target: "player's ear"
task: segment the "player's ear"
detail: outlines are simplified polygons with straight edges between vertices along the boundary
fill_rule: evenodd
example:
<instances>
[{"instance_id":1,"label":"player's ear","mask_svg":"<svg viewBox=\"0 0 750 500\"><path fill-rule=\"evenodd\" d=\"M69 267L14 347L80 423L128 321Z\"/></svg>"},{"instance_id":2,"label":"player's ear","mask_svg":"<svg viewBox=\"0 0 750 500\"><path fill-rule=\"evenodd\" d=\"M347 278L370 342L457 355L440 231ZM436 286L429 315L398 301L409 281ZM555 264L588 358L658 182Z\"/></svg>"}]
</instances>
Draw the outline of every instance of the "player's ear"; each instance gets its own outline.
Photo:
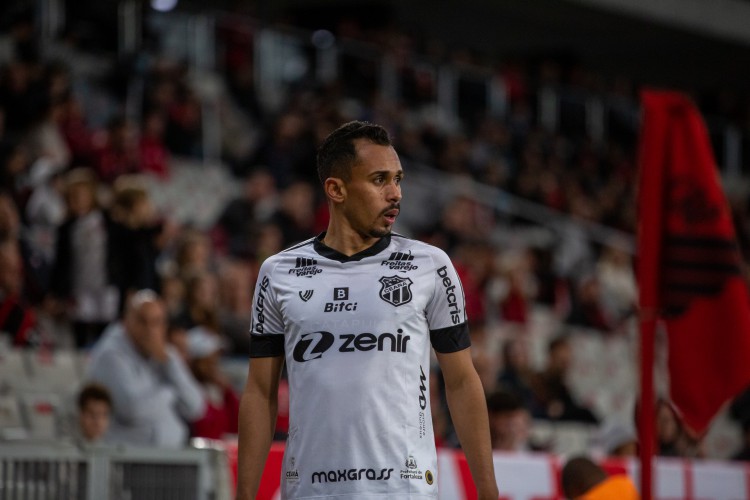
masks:
<instances>
[{"instance_id":1,"label":"player's ear","mask_svg":"<svg viewBox=\"0 0 750 500\"><path fill-rule=\"evenodd\" d=\"M344 201L346 197L346 187L344 182L342 179L334 177L330 177L325 180L324 185L324 191L327 198L336 203L340 203Z\"/></svg>"}]
</instances>

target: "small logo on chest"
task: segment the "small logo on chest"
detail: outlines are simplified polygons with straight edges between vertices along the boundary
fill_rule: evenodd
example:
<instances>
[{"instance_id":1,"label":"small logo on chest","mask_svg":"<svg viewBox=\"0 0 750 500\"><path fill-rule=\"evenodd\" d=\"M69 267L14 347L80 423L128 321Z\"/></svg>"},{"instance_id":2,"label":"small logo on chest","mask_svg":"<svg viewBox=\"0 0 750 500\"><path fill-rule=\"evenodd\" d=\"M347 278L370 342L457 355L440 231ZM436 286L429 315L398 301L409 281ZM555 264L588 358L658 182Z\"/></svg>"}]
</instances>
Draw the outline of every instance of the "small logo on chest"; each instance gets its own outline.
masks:
<instances>
[{"instance_id":1,"label":"small logo on chest","mask_svg":"<svg viewBox=\"0 0 750 500\"><path fill-rule=\"evenodd\" d=\"M357 311L357 302L349 302L349 287L335 287L333 290L333 302L326 302L324 308L323 312L329 313L330 312Z\"/></svg>"},{"instance_id":2,"label":"small logo on chest","mask_svg":"<svg viewBox=\"0 0 750 500\"><path fill-rule=\"evenodd\" d=\"M287 272L295 275L298 277L302 277L311 278L315 275L323 272L323 270L317 266L317 260L312 258L296 257L295 266Z\"/></svg>"},{"instance_id":3,"label":"small logo on chest","mask_svg":"<svg viewBox=\"0 0 750 500\"><path fill-rule=\"evenodd\" d=\"M386 266L393 271L406 272L417 269L419 266L413 265L414 257L411 253L398 252L394 252L385 260L381 261L381 266Z\"/></svg>"}]
</instances>

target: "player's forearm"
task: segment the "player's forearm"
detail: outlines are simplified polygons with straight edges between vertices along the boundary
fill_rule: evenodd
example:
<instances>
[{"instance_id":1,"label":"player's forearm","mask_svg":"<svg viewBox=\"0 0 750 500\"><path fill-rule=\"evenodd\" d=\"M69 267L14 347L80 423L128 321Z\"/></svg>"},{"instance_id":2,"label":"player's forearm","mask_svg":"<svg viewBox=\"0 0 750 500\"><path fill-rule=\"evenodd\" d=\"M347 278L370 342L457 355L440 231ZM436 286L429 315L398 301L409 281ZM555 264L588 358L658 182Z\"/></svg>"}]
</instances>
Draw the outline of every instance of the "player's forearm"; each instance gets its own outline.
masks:
<instances>
[{"instance_id":1,"label":"player's forearm","mask_svg":"<svg viewBox=\"0 0 750 500\"><path fill-rule=\"evenodd\" d=\"M262 474L269 452L273 437L277 412L277 401L275 397L269 399L251 390L246 390L241 398L239 414L238 461L238 475L237 500L250 500L254 499L259 487Z\"/></svg>"},{"instance_id":2,"label":"player's forearm","mask_svg":"<svg viewBox=\"0 0 750 500\"><path fill-rule=\"evenodd\" d=\"M491 499L496 500L499 495L495 477L485 397L481 384L478 377L462 380L460 385L446 388L446 393L453 423L473 477L477 490L479 500Z\"/></svg>"}]
</instances>

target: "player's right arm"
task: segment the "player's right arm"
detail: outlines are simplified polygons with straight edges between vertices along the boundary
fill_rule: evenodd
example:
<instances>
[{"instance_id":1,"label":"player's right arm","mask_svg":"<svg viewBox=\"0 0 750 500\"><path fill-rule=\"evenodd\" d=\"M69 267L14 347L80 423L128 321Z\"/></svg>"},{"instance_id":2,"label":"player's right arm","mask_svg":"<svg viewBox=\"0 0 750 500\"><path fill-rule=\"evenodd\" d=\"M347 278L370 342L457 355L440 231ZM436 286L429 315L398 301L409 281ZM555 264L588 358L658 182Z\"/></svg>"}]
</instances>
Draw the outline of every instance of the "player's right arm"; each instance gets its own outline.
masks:
<instances>
[{"instance_id":1,"label":"player's right arm","mask_svg":"<svg viewBox=\"0 0 750 500\"><path fill-rule=\"evenodd\" d=\"M274 270L278 261L273 257L266 260L261 267L255 291L252 312L249 371L239 410L238 475L237 500L252 500L256 496L273 437L277 413L279 381L284 361L284 336L285 328L283 316L277 300Z\"/></svg>"},{"instance_id":2,"label":"player's right arm","mask_svg":"<svg viewBox=\"0 0 750 500\"><path fill-rule=\"evenodd\" d=\"M283 367L284 356L260 357L251 359L247 381L241 400L239 413L238 468L237 500L251 500L255 498L272 441L276 422L279 378Z\"/></svg>"}]
</instances>

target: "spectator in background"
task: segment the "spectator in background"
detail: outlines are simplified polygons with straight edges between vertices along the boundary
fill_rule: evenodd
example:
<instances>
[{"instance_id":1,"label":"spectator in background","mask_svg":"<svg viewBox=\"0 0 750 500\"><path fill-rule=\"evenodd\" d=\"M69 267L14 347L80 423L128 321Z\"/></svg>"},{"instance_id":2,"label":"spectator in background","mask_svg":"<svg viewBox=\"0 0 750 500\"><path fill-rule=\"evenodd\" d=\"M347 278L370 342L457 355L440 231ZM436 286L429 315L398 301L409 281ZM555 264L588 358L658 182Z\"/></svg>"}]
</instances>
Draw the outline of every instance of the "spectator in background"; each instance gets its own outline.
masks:
<instances>
[{"instance_id":1,"label":"spectator in background","mask_svg":"<svg viewBox=\"0 0 750 500\"><path fill-rule=\"evenodd\" d=\"M37 324L36 317L32 309L27 306L21 293L23 285L23 269L22 260L18 244L15 240L6 240L0 244L0 332L9 336L13 346L29 346L40 341L34 335Z\"/></svg>"},{"instance_id":2,"label":"spectator in background","mask_svg":"<svg viewBox=\"0 0 750 500\"><path fill-rule=\"evenodd\" d=\"M17 203L23 197L21 193L30 163L28 154L25 147L19 142L10 140L0 144L0 189L10 194Z\"/></svg>"},{"instance_id":3,"label":"spectator in background","mask_svg":"<svg viewBox=\"0 0 750 500\"><path fill-rule=\"evenodd\" d=\"M561 472L561 484L565 497L572 500L639 500L640 496L635 486L630 478L622 473L608 477L605 471L587 457L574 457L567 461Z\"/></svg>"},{"instance_id":4,"label":"spectator in background","mask_svg":"<svg viewBox=\"0 0 750 500\"><path fill-rule=\"evenodd\" d=\"M309 238L314 235L315 194L312 186L308 182L296 181L281 192L279 210L271 217L271 221L279 227L283 235L283 240L285 248Z\"/></svg>"},{"instance_id":5,"label":"spectator in background","mask_svg":"<svg viewBox=\"0 0 750 500\"><path fill-rule=\"evenodd\" d=\"M192 436L211 439L221 439L230 434L237 434L238 428L239 399L226 376L222 373L220 365L220 356L223 348L221 339L218 334L201 327L195 327L187 331L187 347L190 368L201 388L206 402L206 409L204 415L191 423Z\"/></svg>"},{"instance_id":6,"label":"spectator in background","mask_svg":"<svg viewBox=\"0 0 750 500\"><path fill-rule=\"evenodd\" d=\"M175 256L175 262L177 266L177 273L181 279L186 280L190 277L202 273L213 271L212 252L210 242L206 235L199 231L190 229L183 231L178 241Z\"/></svg>"},{"instance_id":7,"label":"spectator in background","mask_svg":"<svg viewBox=\"0 0 750 500\"><path fill-rule=\"evenodd\" d=\"M167 321L165 305L159 296L149 290L141 290L132 295L127 304L123 321L111 324L93 349L87 370L86 379L104 385L111 393L113 405L112 426L107 440L117 443L165 447L179 447L186 444L189 432L186 422L194 422L205 414L205 399L200 388L177 351L167 343Z\"/></svg>"},{"instance_id":8,"label":"spectator in background","mask_svg":"<svg viewBox=\"0 0 750 500\"><path fill-rule=\"evenodd\" d=\"M548 356L546 368L540 373L536 375L533 385L536 398L540 406L540 412L534 417L552 420L577 421L588 423L597 423L598 419L590 410L577 402L568 386L566 378L570 369L572 352L568 339L564 337L558 337L550 341L548 348Z\"/></svg>"},{"instance_id":9,"label":"spectator in background","mask_svg":"<svg viewBox=\"0 0 750 500\"><path fill-rule=\"evenodd\" d=\"M51 279L51 292L56 299L62 301L72 322L76 346L80 348L88 345L97 339L107 324L118 317L120 296L117 286L120 274L116 243L112 237L112 225L108 216L97 204L97 182L92 171L80 168L69 172L65 180L65 195L68 212L67 220L58 228L55 258Z\"/></svg>"},{"instance_id":10,"label":"spectator in background","mask_svg":"<svg viewBox=\"0 0 750 500\"><path fill-rule=\"evenodd\" d=\"M167 307L168 317L175 318L182 312L184 306L185 294L185 283L175 273L166 272L161 277L160 294Z\"/></svg>"},{"instance_id":11,"label":"spectator in background","mask_svg":"<svg viewBox=\"0 0 750 500\"><path fill-rule=\"evenodd\" d=\"M613 329L614 324L603 304L603 298L599 282L595 274L586 274L578 280L576 292L573 296L572 306L566 321L569 324L597 330L604 332L608 332Z\"/></svg>"},{"instance_id":12,"label":"spectator in background","mask_svg":"<svg viewBox=\"0 0 750 500\"><path fill-rule=\"evenodd\" d=\"M136 173L140 171L140 162L137 138L137 132L132 123L122 117L116 117L111 120L105 133L95 139L94 152L94 166L100 180L106 184L111 184L119 175Z\"/></svg>"},{"instance_id":13,"label":"spectator in background","mask_svg":"<svg viewBox=\"0 0 750 500\"><path fill-rule=\"evenodd\" d=\"M63 194L64 186L60 169L44 159L39 159L30 167L29 184L32 190L24 211L27 229L26 234L30 249L37 258L37 264L34 270L43 289L47 290L49 286L49 277L55 256L57 229L66 219L66 206Z\"/></svg>"},{"instance_id":14,"label":"spectator in background","mask_svg":"<svg viewBox=\"0 0 750 500\"><path fill-rule=\"evenodd\" d=\"M38 121L32 128L26 138L26 145L28 153L32 162L43 159L51 163L56 169L61 170L67 168L71 159L71 152L62 133L61 126L66 112L64 100L48 101Z\"/></svg>"},{"instance_id":15,"label":"spectator in background","mask_svg":"<svg viewBox=\"0 0 750 500\"><path fill-rule=\"evenodd\" d=\"M146 113L143 120L142 132L139 143L139 151L141 163L140 168L142 172L154 175L161 180L167 180L170 175L170 169L169 165L170 157L169 153L164 142L165 122L164 114L157 110L151 110Z\"/></svg>"},{"instance_id":16,"label":"spectator in background","mask_svg":"<svg viewBox=\"0 0 750 500\"><path fill-rule=\"evenodd\" d=\"M683 457L688 458L702 457L704 454L702 439L694 436L684 424L676 408L672 403L665 399L659 399L656 404L656 413L657 455L671 457Z\"/></svg>"},{"instance_id":17,"label":"spectator in background","mask_svg":"<svg viewBox=\"0 0 750 500\"><path fill-rule=\"evenodd\" d=\"M94 135L88 125L82 108L82 104L71 94L66 97L64 104L64 115L60 123L60 129L70 150L73 165L90 165L94 160L94 148L93 141Z\"/></svg>"},{"instance_id":18,"label":"spectator in background","mask_svg":"<svg viewBox=\"0 0 750 500\"><path fill-rule=\"evenodd\" d=\"M637 302L637 286L630 255L620 248L614 245L605 247L597 264L596 273L597 281L600 285L602 301L607 317L612 318L616 326L635 310Z\"/></svg>"},{"instance_id":19,"label":"spectator in background","mask_svg":"<svg viewBox=\"0 0 750 500\"><path fill-rule=\"evenodd\" d=\"M523 402L524 407L537 414L539 413L536 409L538 405L532 387L534 377L534 373L529 362L528 346L525 340L521 338L507 339L502 348L502 369L498 376L497 382L500 387L517 395Z\"/></svg>"},{"instance_id":20,"label":"spectator in background","mask_svg":"<svg viewBox=\"0 0 750 500\"><path fill-rule=\"evenodd\" d=\"M164 139L170 152L178 156L198 158L203 154L202 145L201 103L191 90L186 85L180 85L175 99L169 107Z\"/></svg>"},{"instance_id":21,"label":"spectator in background","mask_svg":"<svg viewBox=\"0 0 750 500\"><path fill-rule=\"evenodd\" d=\"M530 417L528 410L524 407L523 402L516 394L499 388L487 397L492 447L494 451L514 452L529 451Z\"/></svg>"},{"instance_id":22,"label":"spectator in background","mask_svg":"<svg viewBox=\"0 0 750 500\"><path fill-rule=\"evenodd\" d=\"M26 60L17 59L8 62L3 69L0 79L0 103L5 111L7 131L13 134L21 134L29 127L35 116L28 111L37 109L39 103L45 99L44 87L39 80L34 65Z\"/></svg>"},{"instance_id":23,"label":"spectator in background","mask_svg":"<svg viewBox=\"0 0 750 500\"><path fill-rule=\"evenodd\" d=\"M122 268L118 285L121 301L135 290L144 289L160 290L161 281L156 268L156 261L159 256L164 225L158 220L156 212L142 178L138 176L120 176L114 184L113 203L110 211L113 224L113 232L118 248L118 255Z\"/></svg>"},{"instance_id":24,"label":"spectator in background","mask_svg":"<svg viewBox=\"0 0 750 500\"><path fill-rule=\"evenodd\" d=\"M315 144L313 144L308 124L304 116L297 112L291 111L280 116L274 126L270 137L261 144L252 164L267 166L274 177L277 187L286 188L296 178L304 174L308 175L307 179L312 181L313 177L309 176L309 172L315 171L308 166L315 163Z\"/></svg>"},{"instance_id":25,"label":"spectator in background","mask_svg":"<svg viewBox=\"0 0 750 500\"><path fill-rule=\"evenodd\" d=\"M216 276L212 273L204 272L195 274L186 280L186 298L183 310L173 320L187 329L197 326L202 326L216 332L220 332L219 309L219 293Z\"/></svg>"},{"instance_id":26,"label":"spectator in background","mask_svg":"<svg viewBox=\"0 0 750 500\"><path fill-rule=\"evenodd\" d=\"M268 171L259 169L252 172L243 184L243 190L240 196L229 201L218 220L213 232L216 245L230 255L239 258L248 258L255 253L253 237L258 225L268 221L277 210L279 201L274 179Z\"/></svg>"},{"instance_id":27,"label":"spectator in background","mask_svg":"<svg viewBox=\"0 0 750 500\"><path fill-rule=\"evenodd\" d=\"M240 262L230 262L222 266L220 277L220 299L219 320L221 331L229 343L228 347L231 354L246 356L249 351L250 339L247 331L251 321L253 278L254 273L249 264Z\"/></svg>"},{"instance_id":28,"label":"spectator in background","mask_svg":"<svg viewBox=\"0 0 750 500\"><path fill-rule=\"evenodd\" d=\"M78 429L83 444L91 445L104 440L109 427L112 410L112 402L110 394L106 387L99 384L89 383L84 386L79 393L77 402L78 412Z\"/></svg>"}]
</instances>

